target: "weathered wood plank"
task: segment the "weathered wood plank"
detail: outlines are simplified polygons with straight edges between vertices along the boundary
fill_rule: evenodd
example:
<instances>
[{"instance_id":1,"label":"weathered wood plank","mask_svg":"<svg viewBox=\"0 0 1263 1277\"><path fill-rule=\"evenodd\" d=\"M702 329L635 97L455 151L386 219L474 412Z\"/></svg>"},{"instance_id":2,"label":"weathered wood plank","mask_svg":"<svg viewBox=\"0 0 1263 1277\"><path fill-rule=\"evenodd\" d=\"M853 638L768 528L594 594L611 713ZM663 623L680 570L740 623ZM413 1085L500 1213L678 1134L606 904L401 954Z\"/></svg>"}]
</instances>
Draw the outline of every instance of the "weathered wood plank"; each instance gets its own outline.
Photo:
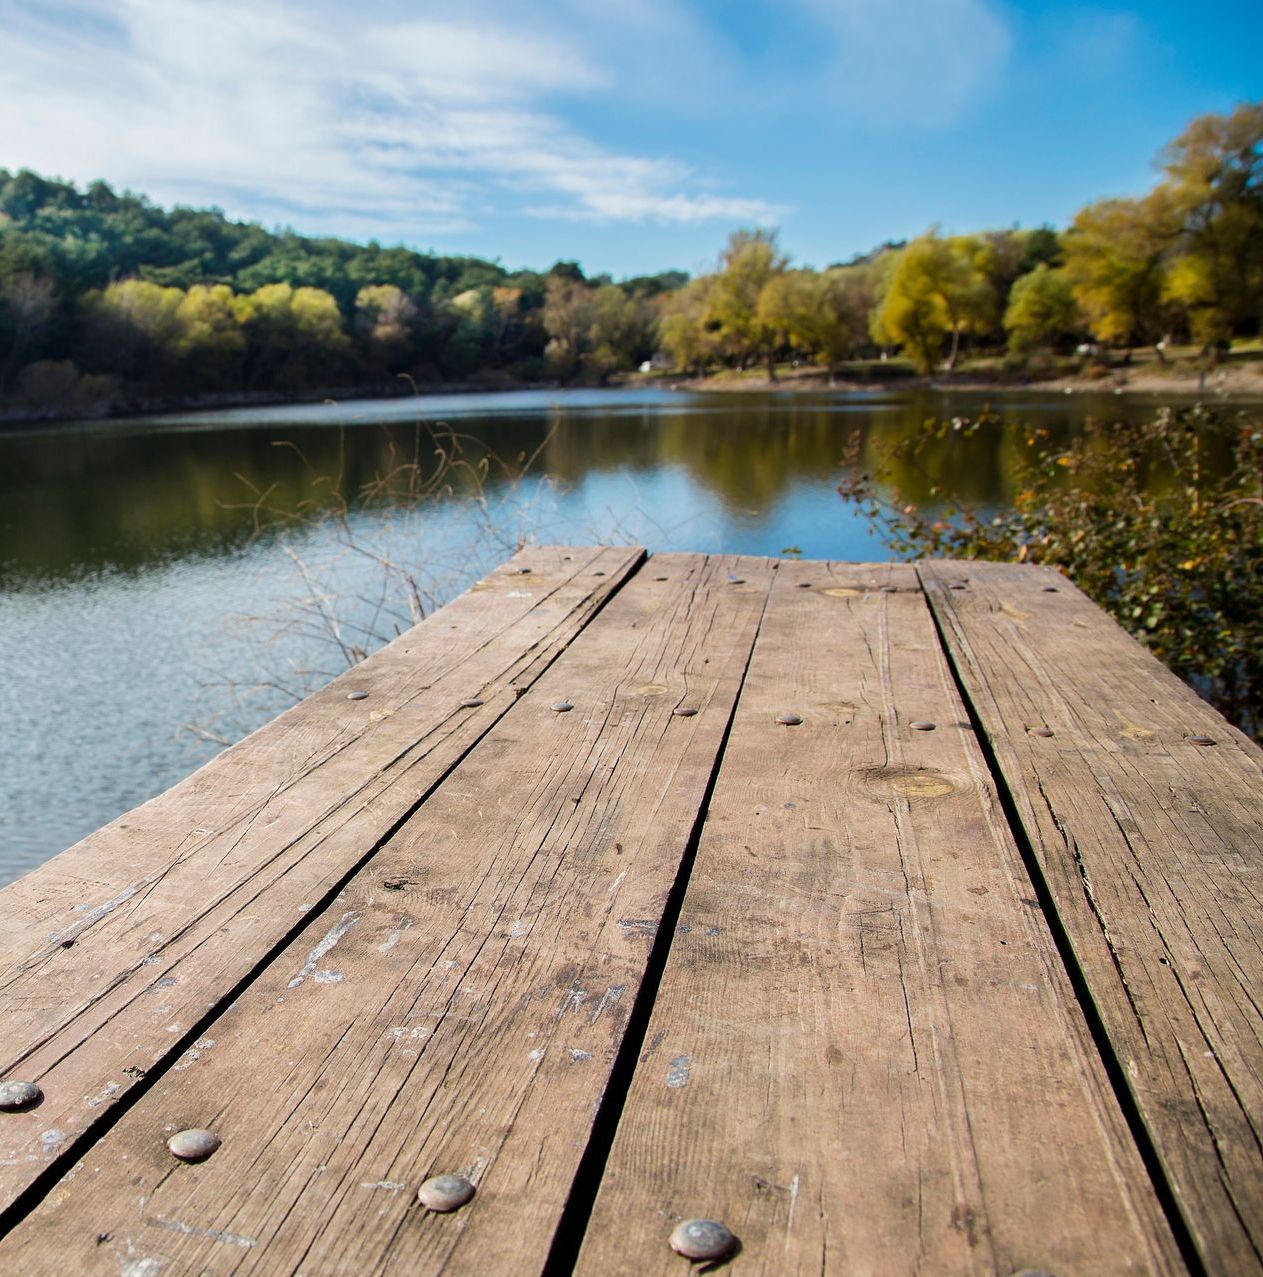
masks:
<instances>
[{"instance_id":1,"label":"weathered wood plank","mask_svg":"<svg viewBox=\"0 0 1263 1277\"><path fill-rule=\"evenodd\" d=\"M811 564L782 565L745 684L647 1035L576 1270L580 1274L679 1274L684 1262L668 1250L667 1236L682 1217L723 1219L742 1241L733 1274L1003 1274L1029 1270L1082 1277L1184 1271L1001 813L911 567L892 567L884 581L869 569ZM785 710L803 717L802 726L779 726L774 719Z\"/></svg>"},{"instance_id":2,"label":"weathered wood plank","mask_svg":"<svg viewBox=\"0 0 1263 1277\"><path fill-rule=\"evenodd\" d=\"M120 819L0 893L0 1003L4 1007L0 1076L38 1080L47 1097L39 1109L0 1119L0 1206L8 1202L120 1100L140 1077L185 1047L195 1026L268 956L508 709L582 629L644 556L638 549L531 548L363 664L225 753L172 790ZM347 699L351 690L368 692L363 700Z\"/></svg>"},{"instance_id":3,"label":"weathered wood plank","mask_svg":"<svg viewBox=\"0 0 1263 1277\"><path fill-rule=\"evenodd\" d=\"M643 568L333 902L54 1190L43 1205L0 1244L0 1270L34 1274L142 1272L221 1274L463 1273L507 1277L542 1269L643 975L651 945L710 779L774 574L770 562L662 555ZM454 1216L428 1215L412 1199L424 1177L461 1169L478 1183L475 1202ZM162 1144L169 1128L210 1125L225 1139L221 1150L201 1166L176 1166ZM575 707L567 714L549 708L563 698Z\"/></svg>"},{"instance_id":4,"label":"weathered wood plank","mask_svg":"<svg viewBox=\"0 0 1263 1277\"><path fill-rule=\"evenodd\" d=\"M1157 662L1058 573L1013 564L924 564L922 574L957 669L998 763L1117 1061L1208 1273L1263 1274L1263 917L1263 753ZM1214 746L1190 743L1196 736L1210 737Z\"/></svg>"}]
</instances>

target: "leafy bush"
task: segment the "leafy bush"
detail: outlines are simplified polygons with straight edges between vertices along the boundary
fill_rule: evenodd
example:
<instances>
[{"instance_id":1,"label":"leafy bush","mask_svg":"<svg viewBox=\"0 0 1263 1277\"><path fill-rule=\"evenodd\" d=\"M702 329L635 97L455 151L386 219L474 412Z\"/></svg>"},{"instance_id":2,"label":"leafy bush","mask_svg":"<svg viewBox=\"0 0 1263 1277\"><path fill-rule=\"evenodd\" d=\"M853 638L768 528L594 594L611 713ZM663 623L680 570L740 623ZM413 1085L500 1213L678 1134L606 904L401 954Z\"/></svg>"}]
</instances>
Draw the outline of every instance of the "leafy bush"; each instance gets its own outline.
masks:
<instances>
[{"instance_id":1,"label":"leafy bush","mask_svg":"<svg viewBox=\"0 0 1263 1277\"><path fill-rule=\"evenodd\" d=\"M1200 406L1161 410L1139 422L1092 422L1066 447L1042 430L1003 425L995 417L927 423L921 432L893 446L874 473L863 473L855 456L839 492L862 507L895 551L907 557L941 557L1020 561L1055 565L1179 675L1256 738L1263 727L1263 424L1257 413ZM1022 429L1012 508L990 511L974 510L932 487L943 506L931 511L906 503L882 485L895 464L906 468L957 437L962 448L976 431Z\"/></svg>"}]
</instances>

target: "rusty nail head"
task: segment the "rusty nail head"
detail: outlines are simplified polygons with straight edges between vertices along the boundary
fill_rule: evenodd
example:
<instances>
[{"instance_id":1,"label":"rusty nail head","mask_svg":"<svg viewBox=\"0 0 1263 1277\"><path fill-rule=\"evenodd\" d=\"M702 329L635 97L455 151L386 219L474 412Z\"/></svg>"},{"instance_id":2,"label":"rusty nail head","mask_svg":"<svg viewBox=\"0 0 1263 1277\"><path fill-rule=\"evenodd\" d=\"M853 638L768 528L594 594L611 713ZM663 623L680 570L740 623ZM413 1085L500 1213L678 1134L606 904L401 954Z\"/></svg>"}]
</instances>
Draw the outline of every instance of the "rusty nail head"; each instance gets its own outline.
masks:
<instances>
[{"instance_id":1,"label":"rusty nail head","mask_svg":"<svg viewBox=\"0 0 1263 1277\"><path fill-rule=\"evenodd\" d=\"M1205 747L1217 744L1216 739L1203 735L1194 735L1186 737L1187 741L1191 744Z\"/></svg>"},{"instance_id":2,"label":"rusty nail head","mask_svg":"<svg viewBox=\"0 0 1263 1277\"><path fill-rule=\"evenodd\" d=\"M737 1239L723 1223L709 1219L684 1220L672 1231L669 1241L671 1248L681 1255L691 1260L717 1260L731 1254L736 1245Z\"/></svg>"},{"instance_id":3,"label":"rusty nail head","mask_svg":"<svg viewBox=\"0 0 1263 1277\"><path fill-rule=\"evenodd\" d=\"M812 587L812 583L809 581L805 581L797 583L797 588L802 589L808 589Z\"/></svg>"},{"instance_id":4,"label":"rusty nail head","mask_svg":"<svg viewBox=\"0 0 1263 1277\"><path fill-rule=\"evenodd\" d=\"M800 715L790 712L778 714L775 721L780 724L791 726L800 725L803 721Z\"/></svg>"},{"instance_id":5,"label":"rusty nail head","mask_svg":"<svg viewBox=\"0 0 1263 1277\"><path fill-rule=\"evenodd\" d=\"M1031 734L1038 737L1046 738L1050 738L1054 736L1054 731L1050 728L1045 726L1032 729Z\"/></svg>"},{"instance_id":6,"label":"rusty nail head","mask_svg":"<svg viewBox=\"0 0 1263 1277\"><path fill-rule=\"evenodd\" d=\"M912 730L928 732L936 730L936 724L933 722L920 720L911 722L909 725Z\"/></svg>"},{"instance_id":7,"label":"rusty nail head","mask_svg":"<svg viewBox=\"0 0 1263 1277\"><path fill-rule=\"evenodd\" d=\"M441 1174L425 1181L420 1187L417 1194L419 1202L430 1211L445 1213L458 1209L472 1199L475 1193L475 1187L465 1176L454 1174Z\"/></svg>"},{"instance_id":8,"label":"rusty nail head","mask_svg":"<svg viewBox=\"0 0 1263 1277\"><path fill-rule=\"evenodd\" d=\"M692 707L677 706L672 711L673 715L681 717L691 717L697 714L697 709Z\"/></svg>"},{"instance_id":9,"label":"rusty nail head","mask_svg":"<svg viewBox=\"0 0 1263 1277\"><path fill-rule=\"evenodd\" d=\"M192 1128L178 1132L168 1140L168 1149L178 1159L187 1162L201 1162L208 1158L220 1147L222 1142L219 1136L208 1130L199 1128Z\"/></svg>"},{"instance_id":10,"label":"rusty nail head","mask_svg":"<svg viewBox=\"0 0 1263 1277\"><path fill-rule=\"evenodd\" d=\"M368 696L368 692L361 690L358 690L347 693L347 699L355 701L366 699Z\"/></svg>"},{"instance_id":11,"label":"rusty nail head","mask_svg":"<svg viewBox=\"0 0 1263 1277\"><path fill-rule=\"evenodd\" d=\"M559 713L569 712L574 708L572 703L563 700L552 703L551 707L552 711Z\"/></svg>"},{"instance_id":12,"label":"rusty nail head","mask_svg":"<svg viewBox=\"0 0 1263 1277\"><path fill-rule=\"evenodd\" d=\"M460 706L464 708L473 708L480 707L484 704L483 700L477 697L471 697L461 701Z\"/></svg>"},{"instance_id":13,"label":"rusty nail head","mask_svg":"<svg viewBox=\"0 0 1263 1277\"><path fill-rule=\"evenodd\" d=\"M670 579L666 576L659 576L655 578L655 581L660 582L664 582Z\"/></svg>"},{"instance_id":14,"label":"rusty nail head","mask_svg":"<svg viewBox=\"0 0 1263 1277\"><path fill-rule=\"evenodd\" d=\"M15 1112L31 1108L43 1099L43 1092L37 1084L27 1081L12 1080L0 1084L0 1111Z\"/></svg>"}]
</instances>

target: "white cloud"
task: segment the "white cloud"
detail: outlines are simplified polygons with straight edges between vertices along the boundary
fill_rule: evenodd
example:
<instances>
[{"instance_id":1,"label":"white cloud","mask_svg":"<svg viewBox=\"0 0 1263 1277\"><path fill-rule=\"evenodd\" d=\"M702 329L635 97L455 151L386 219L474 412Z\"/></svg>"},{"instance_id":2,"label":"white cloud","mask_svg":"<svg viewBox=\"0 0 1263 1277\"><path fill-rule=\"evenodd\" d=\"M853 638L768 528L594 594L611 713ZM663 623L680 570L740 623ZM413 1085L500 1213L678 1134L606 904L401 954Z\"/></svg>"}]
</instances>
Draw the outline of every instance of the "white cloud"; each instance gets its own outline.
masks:
<instances>
[{"instance_id":1,"label":"white cloud","mask_svg":"<svg viewBox=\"0 0 1263 1277\"><path fill-rule=\"evenodd\" d=\"M473 226L487 206L580 219L683 222L767 218L777 211L762 201L717 193L682 164L601 146L568 123L557 103L562 98L619 91L610 66L591 53L593 22L572 24L582 38L570 39L554 4L550 21L519 3L507 18L493 6L467 6L455 20L448 5L371 0L356 6L227 0L81 0L22 14L0 6L4 69L0 74L0 163L86 180L100 175L165 200L220 203L233 212L364 235L413 236ZM570 0L577 13L587 0Z\"/></svg>"}]
</instances>

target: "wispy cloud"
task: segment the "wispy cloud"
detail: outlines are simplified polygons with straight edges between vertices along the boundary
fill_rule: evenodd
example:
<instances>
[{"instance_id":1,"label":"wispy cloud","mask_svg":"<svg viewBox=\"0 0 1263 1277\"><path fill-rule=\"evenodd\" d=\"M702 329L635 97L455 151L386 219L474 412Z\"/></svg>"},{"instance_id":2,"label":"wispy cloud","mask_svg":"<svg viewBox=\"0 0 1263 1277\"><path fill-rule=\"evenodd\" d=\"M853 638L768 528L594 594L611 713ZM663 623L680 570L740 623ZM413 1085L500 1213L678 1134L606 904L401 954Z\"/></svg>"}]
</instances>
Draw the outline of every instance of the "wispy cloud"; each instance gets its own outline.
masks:
<instances>
[{"instance_id":1,"label":"wispy cloud","mask_svg":"<svg viewBox=\"0 0 1263 1277\"><path fill-rule=\"evenodd\" d=\"M168 201L221 204L228 212L352 235L415 239L477 229L494 213L592 223L725 224L775 221L789 210L764 194L779 188L775 153L768 155L755 190L737 188L721 171L737 152L686 162L662 146L677 118L681 154L710 155L694 137L739 137L743 128L872 128L937 129L979 106L1008 57L1008 31L989 0L741 0L466 0L459 9L442 0L43 0L38 6L0 0L0 162L84 180L100 176ZM631 142L630 120L643 120L657 144Z\"/></svg>"},{"instance_id":2,"label":"wispy cloud","mask_svg":"<svg viewBox=\"0 0 1263 1277\"><path fill-rule=\"evenodd\" d=\"M531 21L527 6L466 8L453 20L450 7L424 4L244 3L237 0L82 0L32 11L0 4L5 70L0 72L1 162L84 179L100 175L166 199L218 203L254 216L334 227L347 233L414 236L476 225L481 209L511 202L522 212L589 220L768 220L779 210L765 201L715 191L685 164L604 146L569 122L557 103L617 90L610 67L558 22ZM592 34L592 18L571 25L580 36Z\"/></svg>"}]
</instances>

